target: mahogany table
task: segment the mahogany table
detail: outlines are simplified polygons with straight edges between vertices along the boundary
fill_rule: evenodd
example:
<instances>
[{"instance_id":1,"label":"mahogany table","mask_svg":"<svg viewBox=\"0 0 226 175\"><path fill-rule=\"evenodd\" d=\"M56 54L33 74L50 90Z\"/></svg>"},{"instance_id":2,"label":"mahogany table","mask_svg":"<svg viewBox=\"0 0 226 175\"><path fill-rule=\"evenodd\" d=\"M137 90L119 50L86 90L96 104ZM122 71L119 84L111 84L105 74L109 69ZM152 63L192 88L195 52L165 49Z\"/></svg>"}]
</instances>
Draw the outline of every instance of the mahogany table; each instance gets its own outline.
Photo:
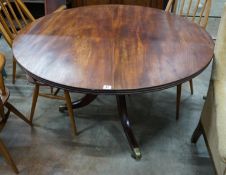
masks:
<instances>
[{"instance_id":1,"label":"mahogany table","mask_svg":"<svg viewBox=\"0 0 226 175\"><path fill-rule=\"evenodd\" d=\"M146 7L117 5L104 5L102 6L90 6L67 10L62 12L49 15L42 18L29 25L23 30L19 34L14 41L13 46L13 53L19 65L31 76L39 81L61 89L87 94L81 101L75 102L74 107L82 107L94 100L97 95L115 95L117 99L119 114L123 128L132 150L132 155L138 159L142 156L137 142L133 134L127 112L125 95L129 94L142 93L160 90L172 87L194 78L206 68L212 59L214 45L211 38L208 33L197 25L182 18L159 10Z\"/></svg>"}]
</instances>

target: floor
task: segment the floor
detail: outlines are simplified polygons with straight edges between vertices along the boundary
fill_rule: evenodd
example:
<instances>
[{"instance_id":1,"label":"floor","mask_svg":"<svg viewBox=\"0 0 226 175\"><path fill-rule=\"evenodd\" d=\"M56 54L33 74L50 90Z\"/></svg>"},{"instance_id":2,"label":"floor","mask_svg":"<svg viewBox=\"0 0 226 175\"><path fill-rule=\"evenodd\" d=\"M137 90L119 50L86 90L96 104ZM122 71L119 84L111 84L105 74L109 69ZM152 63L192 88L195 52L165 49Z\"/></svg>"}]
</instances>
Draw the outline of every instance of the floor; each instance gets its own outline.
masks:
<instances>
[{"instance_id":1,"label":"floor","mask_svg":"<svg viewBox=\"0 0 226 175\"><path fill-rule=\"evenodd\" d=\"M151 175L214 175L213 166L202 137L195 146L190 143L191 136L199 120L200 113L204 102L203 97L207 91L211 68L211 64L204 72L194 79L194 83L195 93L191 97L188 84L183 85L180 117L179 121L175 121L175 107L176 89L172 88L159 92L127 96L128 110L133 125L134 133L140 145L143 157L139 162L130 157L130 150L118 118L118 114L116 106L116 100L114 96L100 96L92 103L88 106L75 111L76 118L79 134L76 138L71 134L70 125L67 113L59 113L58 108L62 101L39 98L34 120L34 127L31 128L19 119L12 115L2 133L1 136L10 151L19 170L21 175L109 175L123 175L127 174L132 175L146 174ZM18 78L15 85L12 85L11 64L12 53L5 42L1 40L0 50L4 52L7 56L7 63L6 67L8 75L6 79L6 84L11 92L10 102L25 114L29 114L31 102L33 85L28 84L21 69L17 69ZM0 174L7 175L14 174L10 168L0 155ZM217 27L219 23L219 19L210 19L208 30L213 36L216 36ZM72 94L74 100L82 96L81 94Z\"/></svg>"}]
</instances>

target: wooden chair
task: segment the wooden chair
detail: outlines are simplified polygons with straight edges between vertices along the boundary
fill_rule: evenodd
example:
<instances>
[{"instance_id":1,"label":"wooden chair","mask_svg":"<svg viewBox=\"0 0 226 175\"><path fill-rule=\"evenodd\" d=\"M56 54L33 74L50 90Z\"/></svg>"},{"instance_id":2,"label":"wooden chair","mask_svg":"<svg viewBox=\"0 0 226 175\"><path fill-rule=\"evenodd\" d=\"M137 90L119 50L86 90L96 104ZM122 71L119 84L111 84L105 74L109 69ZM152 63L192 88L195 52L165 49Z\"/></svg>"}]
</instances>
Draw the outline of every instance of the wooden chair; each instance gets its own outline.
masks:
<instances>
[{"instance_id":1,"label":"wooden chair","mask_svg":"<svg viewBox=\"0 0 226 175\"><path fill-rule=\"evenodd\" d=\"M9 38L5 39L12 48L12 44L9 40L15 37L15 36L18 32L21 29L26 25L31 22L35 21L35 19L29 11L21 0L14 0L15 8L13 8L10 0L1 0L0 3L1 8L0 11L0 21L10 38L8 39ZM16 61L14 57L13 58L13 84L15 83L16 75Z\"/></svg>"},{"instance_id":2,"label":"wooden chair","mask_svg":"<svg viewBox=\"0 0 226 175\"><path fill-rule=\"evenodd\" d=\"M181 1L175 0L169 0L167 6L165 10L167 12L174 12L179 15L184 17L191 21L195 22L205 29L207 25L211 7L211 0L205 0L202 7L200 9L199 7L201 0L179 0ZM179 117L180 104L181 96L181 90L182 84L181 84L177 86L177 90L176 107L176 118L178 121ZM192 78L189 82L190 86L191 94L193 94L193 83Z\"/></svg>"},{"instance_id":3,"label":"wooden chair","mask_svg":"<svg viewBox=\"0 0 226 175\"><path fill-rule=\"evenodd\" d=\"M17 12L12 6L9 0L0 0L0 30L2 34L6 41L12 49L12 47L13 41L18 32L18 29L22 29L25 25L36 20L34 18L32 15L21 0L14 0ZM32 122L37 101L38 96L41 96L49 98L54 99L66 100L66 102L68 109L70 119L73 132L75 134L77 133L76 128L74 117L74 114L71 105L72 105L70 96L68 91L64 91L64 97L62 96L58 96L57 94L59 90L58 88L55 93L52 91L53 87L51 87L51 93L47 94L48 93L40 93L39 91L39 87L42 86L49 86L47 85L42 83L27 75L27 78L29 82L35 85L33 96L32 107L31 106L30 120L32 124ZM16 64L15 58L13 58L13 82L15 82L15 78ZM59 12L59 11L64 9L62 5L54 12ZM20 17L17 16L17 14L20 14Z\"/></svg>"},{"instance_id":4,"label":"wooden chair","mask_svg":"<svg viewBox=\"0 0 226 175\"><path fill-rule=\"evenodd\" d=\"M18 32L21 29L29 23L35 21L35 19L23 2L24 1L18 0L0 0L0 7L1 5L0 12L0 21L5 29L7 33L11 39L15 37L15 36ZM15 83L16 75L16 61L14 57L13 59L13 81L12 79L13 84ZM67 7L65 5L61 5L55 12L58 12L63 10ZM13 9L12 2L16 5L15 6ZM11 45L10 41L6 40L7 41L9 45Z\"/></svg>"},{"instance_id":5,"label":"wooden chair","mask_svg":"<svg viewBox=\"0 0 226 175\"><path fill-rule=\"evenodd\" d=\"M20 118L30 125L31 125L30 121L29 120L25 118L25 116L16 109L13 105L8 102L9 95L9 90L5 87L3 78L2 73L3 68L5 64L5 59L4 55L0 53L0 91L1 89L0 97L1 95L0 102L0 130L1 132L6 123L9 116L10 112L12 112L18 116ZM1 139L0 140L0 152L8 163L11 166L15 173L18 173L18 170L9 152ZM4 111L4 107L8 109L9 110L5 113Z\"/></svg>"}]
</instances>

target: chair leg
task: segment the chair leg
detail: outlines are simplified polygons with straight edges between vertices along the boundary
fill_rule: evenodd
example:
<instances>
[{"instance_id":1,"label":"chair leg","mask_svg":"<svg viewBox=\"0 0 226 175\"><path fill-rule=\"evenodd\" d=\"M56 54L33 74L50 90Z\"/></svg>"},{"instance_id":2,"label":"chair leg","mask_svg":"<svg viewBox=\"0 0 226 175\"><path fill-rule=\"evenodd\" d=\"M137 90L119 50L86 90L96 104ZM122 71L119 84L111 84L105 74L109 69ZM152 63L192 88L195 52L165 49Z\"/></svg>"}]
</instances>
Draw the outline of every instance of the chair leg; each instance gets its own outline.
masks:
<instances>
[{"instance_id":1,"label":"chair leg","mask_svg":"<svg viewBox=\"0 0 226 175\"><path fill-rule=\"evenodd\" d=\"M190 80L189 81L191 93L192 96L193 94L193 80L192 79Z\"/></svg>"},{"instance_id":2,"label":"chair leg","mask_svg":"<svg viewBox=\"0 0 226 175\"><path fill-rule=\"evenodd\" d=\"M199 121L198 125L195 130L192 136L191 141L193 143L197 143L197 142L199 138L203 132L203 127L202 129L201 121Z\"/></svg>"},{"instance_id":3,"label":"chair leg","mask_svg":"<svg viewBox=\"0 0 226 175\"><path fill-rule=\"evenodd\" d=\"M11 104L8 102L5 103L5 107L6 107L12 112L16 115L21 119L30 125L31 125L31 122L19 111Z\"/></svg>"},{"instance_id":4,"label":"chair leg","mask_svg":"<svg viewBox=\"0 0 226 175\"><path fill-rule=\"evenodd\" d=\"M16 74L16 61L14 57L13 58L13 76L12 83L15 84Z\"/></svg>"},{"instance_id":5,"label":"chair leg","mask_svg":"<svg viewBox=\"0 0 226 175\"><path fill-rule=\"evenodd\" d=\"M19 172L10 154L6 147L1 139L0 140L0 151L3 156L7 162L12 168L15 173L18 174Z\"/></svg>"},{"instance_id":6,"label":"chair leg","mask_svg":"<svg viewBox=\"0 0 226 175\"><path fill-rule=\"evenodd\" d=\"M39 93L39 86L40 85L36 84L34 89L32 103L30 115L30 121L32 125L33 119L33 118L35 110L38 97Z\"/></svg>"},{"instance_id":7,"label":"chair leg","mask_svg":"<svg viewBox=\"0 0 226 175\"><path fill-rule=\"evenodd\" d=\"M181 95L181 90L182 84L178 84L180 85L177 85L177 91L176 104L176 120L180 119L179 118L180 105Z\"/></svg>"},{"instance_id":8,"label":"chair leg","mask_svg":"<svg viewBox=\"0 0 226 175\"><path fill-rule=\"evenodd\" d=\"M64 93L67 107L69 116L71 121L71 125L73 132L73 134L77 135L77 130L74 117L74 113L72 108L72 104L69 92L65 90Z\"/></svg>"}]
</instances>

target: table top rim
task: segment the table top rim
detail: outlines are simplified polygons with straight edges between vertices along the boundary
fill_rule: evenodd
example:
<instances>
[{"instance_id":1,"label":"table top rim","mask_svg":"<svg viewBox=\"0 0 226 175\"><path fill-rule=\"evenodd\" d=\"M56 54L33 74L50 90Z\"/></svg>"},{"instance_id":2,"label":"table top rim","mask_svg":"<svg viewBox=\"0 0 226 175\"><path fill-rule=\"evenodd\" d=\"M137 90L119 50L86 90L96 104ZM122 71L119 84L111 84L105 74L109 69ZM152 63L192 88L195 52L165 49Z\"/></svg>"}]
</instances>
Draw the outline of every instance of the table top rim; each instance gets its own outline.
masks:
<instances>
[{"instance_id":1,"label":"table top rim","mask_svg":"<svg viewBox=\"0 0 226 175\"><path fill-rule=\"evenodd\" d=\"M142 93L151 91L155 91L172 87L187 81L201 73L209 64L211 62L212 58L211 58L206 66L205 64L204 67L195 73L189 76L179 80L158 86L154 87L145 87L134 89L125 89L127 88L121 89L93 89L91 88L89 89L81 87L74 87L63 84L55 83L54 81L50 81L34 74L25 68L23 66L20 62L17 61L24 71L32 77L39 81L58 88L65 89L76 92L86 93L99 94L127 94ZM118 6L122 7L125 6L129 6L148 9L157 10L155 11L164 12L161 14L166 14L163 10L151 8L149 7L145 7L134 5L118 5L113 4L109 5L94 5L83 7L79 7L75 9L69 9L65 11L83 9L88 7L90 8L104 6L111 7L109 6L114 6L114 7ZM40 22L42 19L53 15L55 14L50 14L45 16L38 19L34 23ZM204 29L200 29L207 34L208 34L210 40L211 39L212 39L210 35ZM191 21L186 21L194 26L194 24L199 27L196 23L192 23ZM17 37L16 35L15 42L18 37L23 31L24 30L21 30L18 35ZM183 18L181 17L176 15L172 15L177 18ZM14 47L15 41L14 43L13 41L13 49ZM28 25L33 25L33 23L32 23ZM213 53L212 57L215 54ZM212 42L211 44L213 44L213 40ZM13 51L14 53L14 48Z\"/></svg>"}]
</instances>

